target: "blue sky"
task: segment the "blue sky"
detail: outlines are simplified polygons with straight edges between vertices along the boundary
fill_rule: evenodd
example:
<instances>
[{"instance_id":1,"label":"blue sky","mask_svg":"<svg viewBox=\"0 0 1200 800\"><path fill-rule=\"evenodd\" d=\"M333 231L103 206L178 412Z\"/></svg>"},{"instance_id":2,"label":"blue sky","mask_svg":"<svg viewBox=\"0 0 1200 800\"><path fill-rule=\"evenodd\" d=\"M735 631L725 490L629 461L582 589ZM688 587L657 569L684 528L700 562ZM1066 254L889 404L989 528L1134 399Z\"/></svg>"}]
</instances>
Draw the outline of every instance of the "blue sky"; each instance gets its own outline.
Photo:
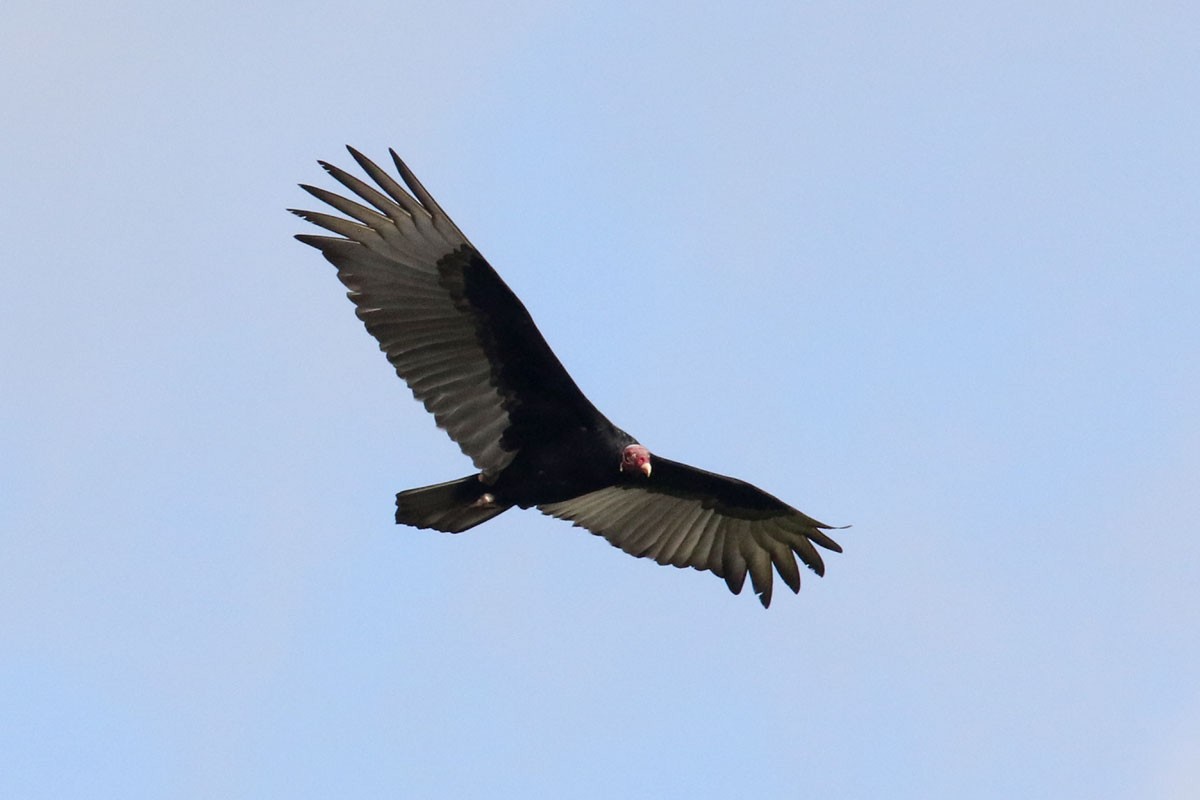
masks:
<instances>
[{"instance_id":1,"label":"blue sky","mask_svg":"<svg viewBox=\"0 0 1200 800\"><path fill-rule=\"evenodd\" d=\"M0 475L0 797L486 797L1193 798L1200 783L1200 416L1200 147L1200 13L1187 4L759 4L551 3L106 5L17 1L0 30L2 243ZM779 593L768 612L707 574L656 567L550 518L513 512L460 537L392 525L394 492L468 473L469 464L389 370L324 260L289 237L305 226L282 209L311 202L294 184L324 181L317 157L348 165L346 142L378 157L394 145L529 307L546 337L593 402L657 453L752 481L846 531L824 579L807 576L799 597Z\"/></svg>"}]
</instances>

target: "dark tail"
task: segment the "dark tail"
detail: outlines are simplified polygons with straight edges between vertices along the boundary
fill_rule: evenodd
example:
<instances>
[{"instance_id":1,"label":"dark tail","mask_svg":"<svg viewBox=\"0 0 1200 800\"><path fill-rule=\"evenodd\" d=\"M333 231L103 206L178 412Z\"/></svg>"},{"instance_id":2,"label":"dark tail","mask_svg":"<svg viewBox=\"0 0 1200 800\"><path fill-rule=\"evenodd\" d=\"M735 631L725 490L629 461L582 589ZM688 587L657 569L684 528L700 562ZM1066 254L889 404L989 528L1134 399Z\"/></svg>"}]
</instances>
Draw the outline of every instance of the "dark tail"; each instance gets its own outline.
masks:
<instances>
[{"instance_id":1,"label":"dark tail","mask_svg":"<svg viewBox=\"0 0 1200 800\"><path fill-rule=\"evenodd\" d=\"M424 529L430 528L449 533L463 532L507 510L510 506L496 505L486 497L486 487L480 480L477 474L460 479L431 486L412 489L397 494L396 522Z\"/></svg>"}]
</instances>

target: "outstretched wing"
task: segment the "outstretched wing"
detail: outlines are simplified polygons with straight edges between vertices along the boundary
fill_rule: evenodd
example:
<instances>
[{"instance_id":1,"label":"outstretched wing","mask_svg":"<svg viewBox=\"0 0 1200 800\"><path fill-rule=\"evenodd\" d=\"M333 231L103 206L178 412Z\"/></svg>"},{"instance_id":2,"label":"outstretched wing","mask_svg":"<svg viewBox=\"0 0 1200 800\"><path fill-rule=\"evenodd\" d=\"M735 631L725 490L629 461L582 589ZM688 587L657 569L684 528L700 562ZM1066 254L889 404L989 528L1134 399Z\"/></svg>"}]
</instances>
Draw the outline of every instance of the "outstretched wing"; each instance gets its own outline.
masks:
<instances>
[{"instance_id":1,"label":"outstretched wing","mask_svg":"<svg viewBox=\"0 0 1200 800\"><path fill-rule=\"evenodd\" d=\"M631 555L655 559L658 563L710 571L724 579L734 595L741 592L748 571L754 588L765 608L771 603L772 565L793 592L799 592L800 575L795 556L820 576L824 574L824 564L814 544L839 553L842 548L822 531L831 529L748 483L687 466L655 455L650 479L625 482L566 501L538 506L543 513L569 521L599 535Z\"/></svg>"},{"instance_id":2,"label":"outstretched wing","mask_svg":"<svg viewBox=\"0 0 1200 800\"><path fill-rule=\"evenodd\" d=\"M299 235L295 238L316 248L335 266L361 319L413 393L489 480L510 463L521 447L562 429L591 423L598 415L546 343L523 305L398 157L390 151L407 191L387 173L351 147L349 152L378 188L326 162L318 162L343 186L371 207L319 188L302 185L305 190L346 217L293 209L293 213L337 235Z\"/></svg>"}]
</instances>

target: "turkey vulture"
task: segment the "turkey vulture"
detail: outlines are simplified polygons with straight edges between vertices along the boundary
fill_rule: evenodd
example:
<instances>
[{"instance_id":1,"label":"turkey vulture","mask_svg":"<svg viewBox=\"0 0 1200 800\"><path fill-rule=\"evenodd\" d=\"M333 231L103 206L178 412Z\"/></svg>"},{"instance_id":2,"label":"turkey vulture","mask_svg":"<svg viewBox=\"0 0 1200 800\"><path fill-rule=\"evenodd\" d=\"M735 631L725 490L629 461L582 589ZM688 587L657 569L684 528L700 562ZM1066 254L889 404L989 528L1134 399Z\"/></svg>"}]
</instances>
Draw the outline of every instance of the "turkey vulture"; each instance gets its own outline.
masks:
<instances>
[{"instance_id":1,"label":"turkey vulture","mask_svg":"<svg viewBox=\"0 0 1200 800\"><path fill-rule=\"evenodd\" d=\"M575 523L632 555L676 566L707 570L724 579L734 595L741 592L747 572L764 608L772 597L772 565L795 594L800 588L800 573L794 555L820 576L825 566L814 544L841 553L841 547L822 531L831 529L748 483L675 462L653 453L602 415L582 393L544 339L521 302L394 152L390 154L408 192L391 175L351 147L347 149L375 186L328 163L318 162L329 174L366 205L314 186L300 186L345 217L294 209L295 214L335 235L296 235L334 265L361 320L403 380L481 472L456 480L398 493L396 523L454 533L465 531L517 505Z\"/></svg>"}]
</instances>

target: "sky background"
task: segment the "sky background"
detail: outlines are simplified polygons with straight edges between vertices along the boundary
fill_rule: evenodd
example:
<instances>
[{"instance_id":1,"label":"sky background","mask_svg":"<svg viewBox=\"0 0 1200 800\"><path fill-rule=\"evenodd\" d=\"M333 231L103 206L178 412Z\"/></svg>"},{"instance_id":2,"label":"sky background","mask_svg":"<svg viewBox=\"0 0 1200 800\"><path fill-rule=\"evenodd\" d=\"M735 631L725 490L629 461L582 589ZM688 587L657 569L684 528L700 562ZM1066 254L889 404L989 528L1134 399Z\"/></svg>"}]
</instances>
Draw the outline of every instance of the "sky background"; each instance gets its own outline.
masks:
<instances>
[{"instance_id":1,"label":"sky background","mask_svg":"<svg viewBox=\"0 0 1200 800\"><path fill-rule=\"evenodd\" d=\"M513 797L1192 798L1200 797L1200 223L1200 13L1192 3L584 3L92 3L15 0L0 24L0 255L0 796L7 798ZM657 453L751 481L843 530L823 580L807 574L799 597L779 591L769 612L708 574L655 566L548 517L515 511L459 537L394 526L394 492L467 474L471 465L411 397L363 329L328 263L290 237L307 227L283 209L314 204L295 184L333 185L314 160L350 165L346 142L382 159L393 145L527 305L551 345L597 406Z\"/></svg>"}]
</instances>

